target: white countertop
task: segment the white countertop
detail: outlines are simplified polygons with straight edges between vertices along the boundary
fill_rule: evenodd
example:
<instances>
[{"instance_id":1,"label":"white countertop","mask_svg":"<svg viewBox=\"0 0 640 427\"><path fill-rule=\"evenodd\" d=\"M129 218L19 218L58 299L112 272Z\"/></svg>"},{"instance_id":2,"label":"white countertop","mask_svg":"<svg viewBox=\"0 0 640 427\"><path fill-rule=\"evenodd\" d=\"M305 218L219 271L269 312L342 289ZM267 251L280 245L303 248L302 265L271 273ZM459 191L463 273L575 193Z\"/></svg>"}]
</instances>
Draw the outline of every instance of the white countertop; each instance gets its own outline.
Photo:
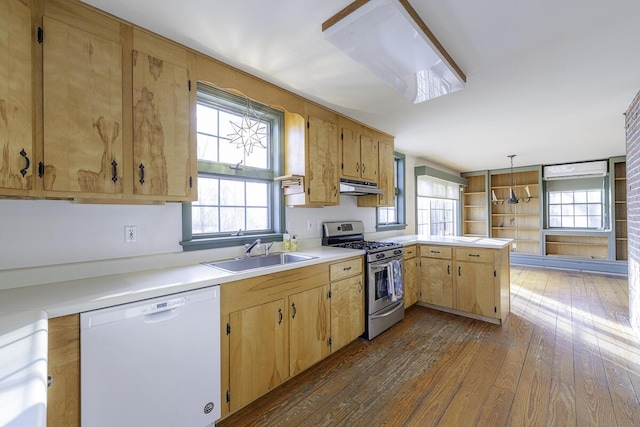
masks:
<instances>
[{"instance_id":1,"label":"white countertop","mask_svg":"<svg viewBox=\"0 0 640 427\"><path fill-rule=\"evenodd\" d=\"M406 245L411 244L428 244L437 245L456 246L473 247L493 249L501 249L508 246L512 241L512 239L506 239L475 237L451 236L437 236L415 235L402 235L383 239L381 241L395 242Z\"/></svg>"},{"instance_id":2,"label":"white countertop","mask_svg":"<svg viewBox=\"0 0 640 427\"><path fill-rule=\"evenodd\" d=\"M0 313L0 425L16 427L42 427L46 425L48 324L46 312L41 311L27 311L23 312Z\"/></svg>"},{"instance_id":3,"label":"white countertop","mask_svg":"<svg viewBox=\"0 0 640 427\"><path fill-rule=\"evenodd\" d=\"M82 312L180 292L282 271L343 259L352 256L365 254L363 251L319 246L296 253L317 257L313 259L289 264L244 271L239 273L231 273L220 269L198 264L109 275L0 290L0 312L13 311L42 310L47 312L49 318Z\"/></svg>"}]
</instances>

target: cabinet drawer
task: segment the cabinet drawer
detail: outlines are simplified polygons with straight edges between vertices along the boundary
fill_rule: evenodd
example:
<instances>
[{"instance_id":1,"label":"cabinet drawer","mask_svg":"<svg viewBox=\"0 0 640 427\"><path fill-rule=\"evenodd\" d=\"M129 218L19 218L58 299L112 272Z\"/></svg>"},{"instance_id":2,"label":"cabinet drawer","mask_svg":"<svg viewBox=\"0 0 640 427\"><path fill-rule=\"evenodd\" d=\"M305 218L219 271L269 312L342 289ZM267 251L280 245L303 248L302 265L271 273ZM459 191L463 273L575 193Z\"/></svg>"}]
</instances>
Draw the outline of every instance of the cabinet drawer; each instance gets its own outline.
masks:
<instances>
[{"instance_id":1,"label":"cabinet drawer","mask_svg":"<svg viewBox=\"0 0 640 427\"><path fill-rule=\"evenodd\" d=\"M416 256L417 250L417 246L415 245L409 245L411 246L406 246L404 249L404 256L405 260L408 259L414 258Z\"/></svg>"},{"instance_id":2,"label":"cabinet drawer","mask_svg":"<svg viewBox=\"0 0 640 427\"><path fill-rule=\"evenodd\" d=\"M427 246L425 245L420 247L420 255L423 257L435 258L446 259L451 259L452 255L452 247L434 246Z\"/></svg>"},{"instance_id":3,"label":"cabinet drawer","mask_svg":"<svg viewBox=\"0 0 640 427\"><path fill-rule=\"evenodd\" d=\"M362 273L363 261L361 257L360 258L352 259L330 265L330 281L334 281L360 274Z\"/></svg>"},{"instance_id":4,"label":"cabinet drawer","mask_svg":"<svg viewBox=\"0 0 640 427\"><path fill-rule=\"evenodd\" d=\"M476 248L455 248L455 256L457 261L465 261L485 263L494 263L494 250L490 249Z\"/></svg>"}]
</instances>

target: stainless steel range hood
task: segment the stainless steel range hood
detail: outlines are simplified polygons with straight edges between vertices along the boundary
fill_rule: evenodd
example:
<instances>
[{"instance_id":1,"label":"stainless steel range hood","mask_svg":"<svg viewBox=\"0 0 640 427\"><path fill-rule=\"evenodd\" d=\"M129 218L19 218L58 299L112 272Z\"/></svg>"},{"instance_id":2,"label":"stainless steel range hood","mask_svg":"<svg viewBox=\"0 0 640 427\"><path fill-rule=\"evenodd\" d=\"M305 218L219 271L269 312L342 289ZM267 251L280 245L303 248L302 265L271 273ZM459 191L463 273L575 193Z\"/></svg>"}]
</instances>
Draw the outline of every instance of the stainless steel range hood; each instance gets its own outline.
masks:
<instances>
[{"instance_id":1,"label":"stainless steel range hood","mask_svg":"<svg viewBox=\"0 0 640 427\"><path fill-rule=\"evenodd\" d=\"M351 180L341 179L340 182L340 193L343 195L354 195L354 196L375 194L378 195L383 194L383 191L377 187L375 183L361 182Z\"/></svg>"}]
</instances>

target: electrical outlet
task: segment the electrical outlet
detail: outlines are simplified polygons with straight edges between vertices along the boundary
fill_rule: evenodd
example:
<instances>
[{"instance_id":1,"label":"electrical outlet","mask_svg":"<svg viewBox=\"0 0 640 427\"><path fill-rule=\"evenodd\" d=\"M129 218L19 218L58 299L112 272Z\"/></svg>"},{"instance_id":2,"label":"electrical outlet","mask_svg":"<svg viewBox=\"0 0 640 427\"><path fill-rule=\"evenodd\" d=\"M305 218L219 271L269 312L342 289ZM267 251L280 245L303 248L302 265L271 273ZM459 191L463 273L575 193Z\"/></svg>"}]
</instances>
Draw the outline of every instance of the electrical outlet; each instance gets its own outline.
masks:
<instances>
[{"instance_id":1,"label":"electrical outlet","mask_svg":"<svg viewBox=\"0 0 640 427\"><path fill-rule=\"evenodd\" d=\"M137 226L133 225L131 226L126 226L124 227L125 231L125 243L136 243L137 239Z\"/></svg>"},{"instance_id":2,"label":"electrical outlet","mask_svg":"<svg viewBox=\"0 0 640 427\"><path fill-rule=\"evenodd\" d=\"M309 231L313 229L313 222L312 220L308 220L307 223L307 230L309 230Z\"/></svg>"},{"instance_id":3,"label":"electrical outlet","mask_svg":"<svg viewBox=\"0 0 640 427\"><path fill-rule=\"evenodd\" d=\"M517 249L517 243L513 242L512 245L512 249Z\"/></svg>"}]
</instances>

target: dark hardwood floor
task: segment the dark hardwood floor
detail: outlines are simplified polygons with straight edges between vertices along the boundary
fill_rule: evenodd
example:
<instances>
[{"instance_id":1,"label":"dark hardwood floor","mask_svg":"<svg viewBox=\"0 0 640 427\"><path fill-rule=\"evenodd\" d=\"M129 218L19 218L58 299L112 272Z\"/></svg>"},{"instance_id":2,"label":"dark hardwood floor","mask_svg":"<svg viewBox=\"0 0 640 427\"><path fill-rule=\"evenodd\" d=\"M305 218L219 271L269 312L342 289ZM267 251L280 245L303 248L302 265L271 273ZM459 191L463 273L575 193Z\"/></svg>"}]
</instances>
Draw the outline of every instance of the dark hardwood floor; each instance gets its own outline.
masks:
<instances>
[{"instance_id":1,"label":"dark hardwood floor","mask_svg":"<svg viewBox=\"0 0 640 427\"><path fill-rule=\"evenodd\" d=\"M217 427L238 426L498 426L640 426L640 344L630 328L628 317L628 286L626 277L534 268L512 267L511 272L511 313L502 327L415 306L407 310L405 320L370 342L360 339L236 413L218 423Z\"/></svg>"}]
</instances>

